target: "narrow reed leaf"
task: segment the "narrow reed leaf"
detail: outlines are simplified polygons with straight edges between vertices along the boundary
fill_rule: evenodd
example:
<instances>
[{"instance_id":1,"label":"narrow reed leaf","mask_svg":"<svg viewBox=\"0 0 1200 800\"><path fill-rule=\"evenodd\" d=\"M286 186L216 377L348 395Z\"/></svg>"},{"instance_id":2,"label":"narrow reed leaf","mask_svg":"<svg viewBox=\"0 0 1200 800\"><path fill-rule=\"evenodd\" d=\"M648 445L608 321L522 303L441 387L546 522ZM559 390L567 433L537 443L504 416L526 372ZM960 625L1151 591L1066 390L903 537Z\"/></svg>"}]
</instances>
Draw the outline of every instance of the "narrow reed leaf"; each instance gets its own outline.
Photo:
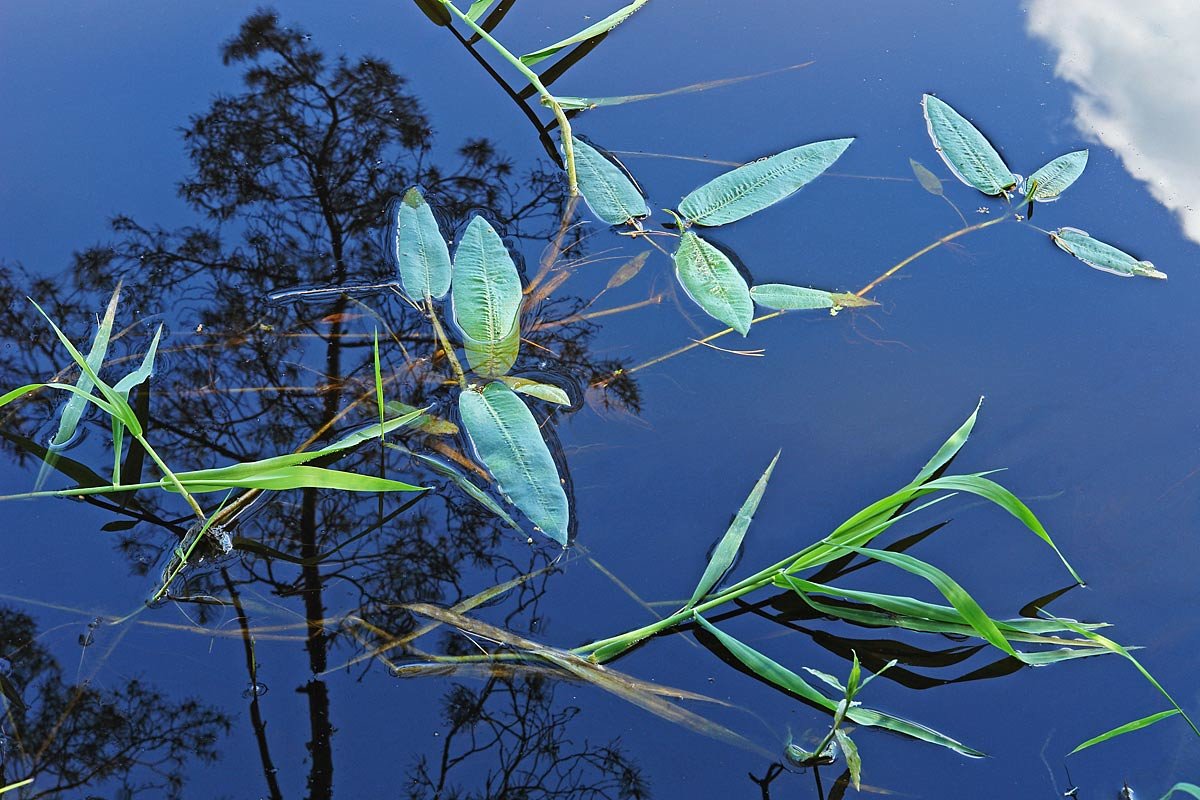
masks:
<instances>
[{"instance_id":1,"label":"narrow reed leaf","mask_svg":"<svg viewBox=\"0 0 1200 800\"><path fill-rule=\"evenodd\" d=\"M384 478L345 472L317 467L296 465L232 477L214 479L210 477L190 478L184 473L175 474L188 493L200 493L240 488L250 488L268 490L282 490L302 488L321 488L360 492L423 491L428 488ZM160 483L163 489L173 492L177 491L175 484L165 477Z\"/></svg>"},{"instance_id":2,"label":"narrow reed leaf","mask_svg":"<svg viewBox=\"0 0 1200 800\"><path fill-rule=\"evenodd\" d=\"M701 599L710 592L732 565L741 547L743 540L765 491L769 480L781 453L777 452L754 486L737 513L733 521L716 547L690 599L684 606L683 610L693 607Z\"/></svg>"},{"instance_id":3,"label":"narrow reed leaf","mask_svg":"<svg viewBox=\"0 0 1200 800\"><path fill-rule=\"evenodd\" d=\"M465 17L473 22L477 22L497 0L474 0L469 7Z\"/></svg>"},{"instance_id":4,"label":"narrow reed leaf","mask_svg":"<svg viewBox=\"0 0 1200 800\"><path fill-rule=\"evenodd\" d=\"M964 117L945 102L927 93L921 100L929 134L936 150L953 173L964 183L990 196L1005 195L1017 185L1018 179L1008 168L997 151L981 132Z\"/></svg>"},{"instance_id":5,"label":"narrow reed leaf","mask_svg":"<svg viewBox=\"0 0 1200 800\"><path fill-rule=\"evenodd\" d=\"M526 66L532 66L554 55L565 48L582 43L592 38L609 32L627 19L645 4L649 0L635 0L606 17L571 36L535 51L521 56L519 60Z\"/></svg>"},{"instance_id":6,"label":"narrow reed leaf","mask_svg":"<svg viewBox=\"0 0 1200 800\"><path fill-rule=\"evenodd\" d=\"M23 787L33 783L35 779L31 777L23 780L8 784L0 788L0 795Z\"/></svg>"},{"instance_id":7,"label":"narrow reed leaf","mask_svg":"<svg viewBox=\"0 0 1200 800\"><path fill-rule=\"evenodd\" d=\"M1050 233L1051 240L1060 248L1094 269L1124 277L1140 276L1166 280L1167 275L1157 270L1152 262L1141 260L1109 244L1093 238L1085 231L1069 227L1064 227Z\"/></svg>"},{"instance_id":8,"label":"narrow reed leaf","mask_svg":"<svg viewBox=\"0 0 1200 800\"><path fill-rule=\"evenodd\" d=\"M946 440L934 455L922 468L914 478L910 485L917 485L923 483L952 460L967 441L976 423L983 400L981 396L975 409L956 431Z\"/></svg>"},{"instance_id":9,"label":"narrow reed leaf","mask_svg":"<svg viewBox=\"0 0 1200 800\"><path fill-rule=\"evenodd\" d=\"M431 469L431 470L454 483L473 499L494 514L513 529L520 531L521 527L489 494L480 488L463 473L451 464L435 457L409 450L403 447L388 443L388 447L405 453Z\"/></svg>"},{"instance_id":10,"label":"narrow reed leaf","mask_svg":"<svg viewBox=\"0 0 1200 800\"><path fill-rule=\"evenodd\" d=\"M375 328L373 338L373 366L374 380L379 420L379 436L381 443L384 439L385 409L384 395L379 350L378 329Z\"/></svg>"},{"instance_id":11,"label":"narrow reed leaf","mask_svg":"<svg viewBox=\"0 0 1200 800\"><path fill-rule=\"evenodd\" d=\"M716 226L736 221L785 199L826 171L854 141L851 137L810 143L746 164L719 176L689 193L679 204L679 213L691 223L706 226Z\"/></svg>"},{"instance_id":12,"label":"narrow reed leaf","mask_svg":"<svg viewBox=\"0 0 1200 800\"><path fill-rule=\"evenodd\" d=\"M1026 199L1039 202L1052 202L1058 200L1062 193L1080 177L1088 161L1088 152L1086 149L1068 153L1053 160L1039 169L1026 180Z\"/></svg>"},{"instance_id":13,"label":"narrow reed leaf","mask_svg":"<svg viewBox=\"0 0 1200 800\"><path fill-rule=\"evenodd\" d=\"M410 423L413 428L432 435L456 435L459 431L459 427L451 421L434 415L405 403L393 400L384 402L388 413L400 416L409 414L415 411L419 415Z\"/></svg>"},{"instance_id":14,"label":"narrow reed leaf","mask_svg":"<svg viewBox=\"0 0 1200 800\"><path fill-rule=\"evenodd\" d=\"M572 139L579 189L592 212L603 221L610 225L618 225L647 216L650 212L644 197L639 189L618 164L584 140L574 137Z\"/></svg>"},{"instance_id":15,"label":"narrow reed leaf","mask_svg":"<svg viewBox=\"0 0 1200 800\"><path fill-rule=\"evenodd\" d=\"M1068 755L1072 755L1094 745L1108 741L1121 735L1142 729L1165 719L1183 713L1177 708L1156 713L1124 724L1090 739L1075 747Z\"/></svg>"},{"instance_id":16,"label":"narrow reed leaf","mask_svg":"<svg viewBox=\"0 0 1200 800\"><path fill-rule=\"evenodd\" d=\"M673 257L677 278L691 299L712 317L733 328L744 336L748 333L753 317L753 302L745 280L727 256L718 249L691 232L683 232L679 246Z\"/></svg>"},{"instance_id":17,"label":"narrow reed leaf","mask_svg":"<svg viewBox=\"0 0 1200 800\"><path fill-rule=\"evenodd\" d=\"M557 405L570 406L572 402L568 394L560 387L524 378L504 375L497 378L518 393L528 395Z\"/></svg>"},{"instance_id":18,"label":"narrow reed leaf","mask_svg":"<svg viewBox=\"0 0 1200 800\"><path fill-rule=\"evenodd\" d=\"M1200 786L1189 783L1180 782L1175 784L1160 800L1167 800L1177 793L1182 793L1190 795L1198 800L1200 800Z\"/></svg>"},{"instance_id":19,"label":"narrow reed leaf","mask_svg":"<svg viewBox=\"0 0 1200 800\"><path fill-rule=\"evenodd\" d=\"M92 373L99 373L106 356L122 287L119 281L110 299L99 325L86 359ZM73 395L62 410L58 427L51 441L51 448L60 447L68 442L74 435L86 404L85 400L78 395ZM90 392L94 384L87 372L82 372L76 384L83 392ZM40 486L41 477L38 482Z\"/></svg>"},{"instance_id":20,"label":"narrow reed leaf","mask_svg":"<svg viewBox=\"0 0 1200 800\"><path fill-rule=\"evenodd\" d=\"M802 667L802 669L828 685L835 690L844 694L847 688L835 677L827 673L808 667Z\"/></svg>"},{"instance_id":21,"label":"narrow reed leaf","mask_svg":"<svg viewBox=\"0 0 1200 800\"><path fill-rule=\"evenodd\" d=\"M861 781L862 763L857 747L848 734L841 727L834 729L834 736L841 749L854 786L856 791L861 791Z\"/></svg>"},{"instance_id":22,"label":"narrow reed leaf","mask_svg":"<svg viewBox=\"0 0 1200 800\"><path fill-rule=\"evenodd\" d=\"M542 437L536 420L522 401L504 383L492 382L481 390L469 388L459 394L459 409L462 422L479 459L496 480L498 489L546 535L565 547L570 516L568 499L562 486L555 463Z\"/></svg>"},{"instance_id":23,"label":"narrow reed leaf","mask_svg":"<svg viewBox=\"0 0 1200 800\"><path fill-rule=\"evenodd\" d=\"M430 207L417 187L411 187L404 196L393 201L388 210L390 225L388 241L388 254L401 279L405 291L411 299L419 301L427 297L441 299L450 291L452 268L448 247Z\"/></svg>"}]
</instances>

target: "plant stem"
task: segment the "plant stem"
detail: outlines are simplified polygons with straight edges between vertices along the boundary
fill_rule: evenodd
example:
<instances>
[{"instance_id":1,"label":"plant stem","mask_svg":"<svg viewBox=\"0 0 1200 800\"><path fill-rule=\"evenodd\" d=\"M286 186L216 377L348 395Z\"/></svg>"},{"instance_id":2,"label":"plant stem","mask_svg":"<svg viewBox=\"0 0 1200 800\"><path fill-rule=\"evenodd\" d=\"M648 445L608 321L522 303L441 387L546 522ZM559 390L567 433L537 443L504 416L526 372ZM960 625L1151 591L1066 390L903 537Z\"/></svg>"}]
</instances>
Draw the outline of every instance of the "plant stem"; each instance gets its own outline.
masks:
<instances>
[{"instance_id":1,"label":"plant stem","mask_svg":"<svg viewBox=\"0 0 1200 800\"><path fill-rule=\"evenodd\" d=\"M431 302L426 306L432 324L439 342L448 359L458 384L465 389L467 385L464 371L454 352L454 348L450 344Z\"/></svg>"},{"instance_id":2,"label":"plant stem","mask_svg":"<svg viewBox=\"0 0 1200 800\"><path fill-rule=\"evenodd\" d=\"M554 95L549 92L536 73L528 67L499 42L456 7L451 0L439 0L443 5L454 15L497 51L500 55L525 77L528 82L537 90L542 103L551 109L558 123L568 181L569 194L573 197L579 194L577 183L571 126L563 108Z\"/></svg>"},{"instance_id":3,"label":"plant stem","mask_svg":"<svg viewBox=\"0 0 1200 800\"><path fill-rule=\"evenodd\" d=\"M163 473L188 503L198 518L203 523L207 521L207 516L194 498L156 452L142 434L134 434L134 437Z\"/></svg>"}]
</instances>

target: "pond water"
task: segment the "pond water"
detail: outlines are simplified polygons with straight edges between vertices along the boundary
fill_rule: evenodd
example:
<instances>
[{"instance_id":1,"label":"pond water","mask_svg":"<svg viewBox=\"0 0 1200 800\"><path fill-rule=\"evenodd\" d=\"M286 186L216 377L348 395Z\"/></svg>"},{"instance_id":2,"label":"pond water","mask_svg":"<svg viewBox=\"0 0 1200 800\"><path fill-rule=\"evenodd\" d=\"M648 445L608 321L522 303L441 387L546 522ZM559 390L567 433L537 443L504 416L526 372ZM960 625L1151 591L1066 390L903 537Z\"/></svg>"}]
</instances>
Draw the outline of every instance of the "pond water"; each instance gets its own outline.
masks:
<instances>
[{"instance_id":1,"label":"pond water","mask_svg":"<svg viewBox=\"0 0 1200 800\"><path fill-rule=\"evenodd\" d=\"M230 503L228 555L206 543L148 609L195 517L180 496L159 491L5 501L0 579L0 786L33 777L11 797L434 798L816 797L845 794L844 761L814 771L778 769L788 738L809 749L829 730L830 716L758 678L694 625L652 639L609 664L626 675L722 701L678 703L744 738L741 748L646 710L599 685L541 665L395 677L391 668L496 650L486 637L444 626L405 646L395 641L428 622L407 605L452 606L504 581L530 577L466 615L553 648L569 648L642 626L690 596L713 548L773 454L783 451L730 578L736 581L819 539L863 506L901 487L986 396L955 474L1007 467L996 479L1025 499L1088 585L1078 589L1053 552L1001 509L961 495L903 521L879 540L945 570L997 619L1035 612L1107 623L1190 714L1200 714L1196 565L1200 459L1196 444L1198 170L1190 135L1200 118L1194 58L1197 19L1183 3L1039 0L1026 4L891 2L840 4L652 0L604 40L582 49L550 87L563 95L619 97L756 74L754 79L591 110L572 117L575 131L619 156L647 193L656 232L684 194L730 167L810 141L856 137L834 167L794 198L706 233L754 278L852 292L945 235L1005 215L1004 204L957 182L932 148L919 101L931 91L972 119L1021 175L1070 150L1089 149L1086 172L1058 203L1038 206L1033 225L1080 228L1154 263L1170 280L1124 279L1088 268L1016 220L947 241L869 291L874 307L791 313L643 368L652 359L722 329L680 290L668 256L579 210L554 249L567 201L562 177L536 126L552 122L513 69L460 25L438 28L412 3L277 2L272 15L235 0L187 5L129 2L6 5L0 12L0 168L2 389L78 373L26 297L37 300L83 350L119 278L123 292L103 377L116 381L140 362L157 325L165 326L153 379L129 396L157 453L178 472L318 447L378 420L371 343L377 329L386 398L434 411L443 427L400 430L392 440L488 480L458 433L454 379L423 316L390 288L271 299L292 289L388 283L396 274L380 246L388 201L419 183L449 232L480 212L502 231L531 289L517 373L565 388L570 408L529 400L571 499L571 545L564 553L516 512L520 534L421 462L368 441L335 466L435 488L422 495L288 489ZM722 630L787 666L846 676L853 650L870 672L899 660L860 697L866 705L920 722L989 754L981 760L873 728L856 728L864 792L916 797L1115 796L1125 783L1147 798L1200 776L1200 739L1177 717L1064 758L1082 740L1171 706L1127 661L1113 655L1029 668L976 639L849 624L814 612L769 587L708 615ZM46 390L0 409L0 494L29 493L66 397ZM493 31L519 54L562 38L611 13L617 3L520 0ZM44 488L102 484L113 471L110 421L93 409ZM945 603L925 580L877 562L832 583ZM124 482L159 479L151 458L125 438ZM641 272L597 297L621 265L648 250ZM910 158L940 177L944 199L921 189ZM210 514L226 495L197 495Z\"/></svg>"}]
</instances>

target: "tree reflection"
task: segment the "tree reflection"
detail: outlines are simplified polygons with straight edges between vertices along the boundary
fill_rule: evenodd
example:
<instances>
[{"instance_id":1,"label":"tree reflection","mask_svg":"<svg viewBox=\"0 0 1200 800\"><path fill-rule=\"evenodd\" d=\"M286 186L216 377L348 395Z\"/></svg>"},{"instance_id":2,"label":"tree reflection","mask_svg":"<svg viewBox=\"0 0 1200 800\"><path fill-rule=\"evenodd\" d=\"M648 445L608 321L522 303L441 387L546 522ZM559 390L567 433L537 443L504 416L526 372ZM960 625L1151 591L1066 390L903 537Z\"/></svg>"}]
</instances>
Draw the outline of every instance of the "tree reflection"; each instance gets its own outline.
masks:
<instances>
[{"instance_id":1,"label":"tree reflection","mask_svg":"<svg viewBox=\"0 0 1200 800\"><path fill-rule=\"evenodd\" d=\"M386 282L392 276L377 241L388 199L419 183L449 229L458 230L476 208L486 211L518 247L555 242L539 266L541 277L564 251L583 248L577 230L559 223L569 212L558 171L542 167L520 177L487 139L471 140L458 149L458 163L449 166L434 158L432 126L402 78L380 59L327 58L306 34L265 11L251 15L221 51L224 63L243 69L244 90L217 99L182 132L193 169L178 190L198 216L194 225L172 231L122 216L113 221L113 241L79 253L66 280L54 281L7 268L0 280L9 297L34 296L77 342L90 336L86 324L119 276L138 323L119 334L107 369L124 372L142 353L151 325L165 319L170 331L155 379L133 399L145 416L146 433L173 468L188 469L270 456L329 440L375 418L371 341L374 329L381 332L388 397L415 406L447 406L452 388L426 322L392 291L352 292L350 286ZM437 489L413 500L308 490L234 499L223 521L234 533L234 560L209 551L170 590L204 632L233 609L246 639L250 683L265 656L252 646L259 621L277 619L279 604L298 610L306 662L299 669L308 717L306 797L333 796L335 716L325 676L366 647L341 623L351 615L394 637L414 628L405 602L453 603L484 586L547 567L555 554L531 547L453 485L400 453L367 446L343 459L338 468L405 478ZM579 710L555 704L552 687L543 679L488 682L482 690L454 689L443 706L457 742L471 730L491 729L502 776L454 796L639 797L645 794L635 767L615 746L570 746L566 731ZM118 699L157 707L155 715L137 719L158 737L156 749L112 768L166 773L177 790L188 751L201 762L215 756L215 731L230 724L218 714L208 718L209 734L180 724L203 709L176 704L138 683L116 699L90 694L70 708L59 703L60 727L40 731L53 745L45 755L72 786L90 779L84 768L124 741L105 733L102 706ZM530 342L515 370L551 370L577 385L614 369L590 354L591 323L577 314L583 301L530 291L524 312ZM115 514L108 528L134 572L151 579L191 524L173 498L144 492L90 500ZM30 309L14 303L0 319L2 377L7 386L45 378L63 358ZM40 428L53 412L53 398L19 404L3 420L6 447L26 468L40 458ZM487 476L470 462L452 426L406 432L405 446L456 461L481 486ZM292 744L267 726L262 705L253 697L250 716L269 793L284 796L274 765L300 762L271 751ZM506 624L529 628L551 568L513 590ZM272 304L269 295L299 286L347 287L347 291L303 302ZM79 459L62 458L59 467L76 483L104 482ZM132 447L121 464L123 482L142 480L144 454ZM558 414L541 408L544 432L553 443ZM520 782L546 780L544 793ZM421 760L413 775L433 775Z\"/></svg>"}]
</instances>

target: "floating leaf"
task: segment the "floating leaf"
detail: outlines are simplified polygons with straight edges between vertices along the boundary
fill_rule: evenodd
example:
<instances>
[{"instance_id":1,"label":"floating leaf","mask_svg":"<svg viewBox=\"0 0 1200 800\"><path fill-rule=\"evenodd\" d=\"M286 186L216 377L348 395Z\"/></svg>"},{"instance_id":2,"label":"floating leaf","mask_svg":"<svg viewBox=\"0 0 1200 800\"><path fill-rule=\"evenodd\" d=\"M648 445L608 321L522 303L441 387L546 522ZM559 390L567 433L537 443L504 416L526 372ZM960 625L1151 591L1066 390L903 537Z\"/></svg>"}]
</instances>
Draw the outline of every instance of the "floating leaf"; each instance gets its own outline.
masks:
<instances>
[{"instance_id":1,"label":"floating leaf","mask_svg":"<svg viewBox=\"0 0 1200 800\"><path fill-rule=\"evenodd\" d=\"M652 251L647 250L636 255L623 264L613 275L607 283L604 290L606 291L620 287L636 276L640 272Z\"/></svg>"},{"instance_id":2,"label":"floating leaf","mask_svg":"<svg viewBox=\"0 0 1200 800\"><path fill-rule=\"evenodd\" d=\"M928 192L936 196L944 196L944 188L939 178L922 164L911 158L909 160L911 168L920 185Z\"/></svg>"},{"instance_id":3,"label":"floating leaf","mask_svg":"<svg viewBox=\"0 0 1200 800\"><path fill-rule=\"evenodd\" d=\"M459 398L460 416L478 457L496 480L500 491L546 535L565 546L569 519L569 506L556 467L533 416L521 400L504 383L492 382L481 391L471 388L461 392Z\"/></svg>"},{"instance_id":4,"label":"floating leaf","mask_svg":"<svg viewBox=\"0 0 1200 800\"><path fill-rule=\"evenodd\" d=\"M712 589L733 563L741 547L742 542L767 486L769 480L780 455L778 451L754 486L737 513L733 521L714 550L703 574L684 610L692 607Z\"/></svg>"},{"instance_id":5,"label":"floating leaf","mask_svg":"<svg viewBox=\"0 0 1200 800\"><path fill-rule=\"evenodd\" d=\"M1175 784L1160 800L1167 800L1172 797L1175 793L1182 793L1190 795L1197 800L1200 800L1200 786L1189 783L1180 782Z\"/></svg>"},{"instance_id":6,"label":"floating leaf","mask_svg":"<svg viewBox=\"0 0 1200 800\"><path fill-rule=\"evenodd\" d=\"M1046 164L1027 179L1027 199L1039 202L1052 202L1058 200L1062 192L1077 180L1083 172L1088 160L1088 150L1080 150L1063 155Z\"/></svg>"},{"instance_id":7,"label":"floating leaf","mask_svg":"<svg viewBox=\"0 0 1200 800\"><path fill-rule=\"evenodd\" d=\"M559 387L524 378L509 376L499 376L500 380L516 392L527 395L556 404L567 406L571 405L571 399L564 390Z\"/></svg>"},{"instance_id":8,"label":"floating leaf","mask_svg":"<svg viewBox=\"0 0 1200 800\"><path fill-rule=\"evenodd\" d=\"M851 293L835 293L822 290L783 284L762 284L751 287L750 292L753 301L767 308L782 310L797 310L842 307L866 307L878 305L874 302Z\"/></svg>"},{"instance_id":9,"label":"floating leaf","mask_svg":"<svg viewBox=\"0 0 1200 800\"><path fill-rule=\"evenodd\" d=\"M623 224L633 219L647 216L649 212L644 196L623 169L590 144L576 137L572 137L579 189L591 210L602 220L611 225Z\"/></svg>"},{"instance_id":10,"label":"floating leaf","mask_svg":"<svg viewBox=\"0 0 1200 800\"><path fill-rule=\"evenodd\" d=\"M635 0L612 14L567 38L533 52L521 56L520 61L527 66L532 66L554 55L563 49L608 32L616 27L643 6L649 0Z\"/></svg>"},{"instance_id":11,"label":"floating leaf","mask_svg":"<svg viewBox=\"0 0 1200 800\"><path fill-rule=\"evenodd\" d=\"M1084 742L1073 749L1068 755L1074 754L1091 746L1105 742L1124 734L1142 729L1170 717L1179 715L1181 711L1177 707L1169 710L1155 713L1119 726Z\"/></svg>"},{"instance_id":12,"label":"floating leaf","mask_svg":"<svg viewBox=\"0 0 1200 800\"><path fill-rule=\"evenodd\" d=\"M486 376L501 374L513 365L519 345L518 315L522 298L521 282L514 263L499 235L482 217L474 216L464 232L454 254L452 294L455 320L464 337L464 346L471 366Z\"/></svg>"},{"instance_id":13,"label":"floating leaf","mask_svg":"<svg viewBox=\"0 0 1200 800\"><path fill-rule=\"evenodd\" d=\"M389 256L399 273L406 293L416 301L428 296L437 299L444 297L451 288L451 262L448 248L431 210L418 188L412 186L401 199L394 200L389 209L388 217L391 223L389 239Z\"/></svg>"},{"instance_id":14,"label":"floating leaf","mask_svg":"<svg viewBox=\"0 0 1200 800\"><path fill-rule=\"evenodd\" d=\"M1069 227L1064 227L1050 233L1051 238L1058 247L1095 269L1124 277L1141 276L1166 280L1167 275L1157 270L1151 262L1139 260L1133 256L1113 246L1093 238L1085 231Z\"/></svg>"},{"instance_id":15,"label":"floating leaf","mask_svg":"<svg viewBox=\"0 0 1200 800\"><path fill-rule=\"evenodd\" d=\"M857 747L848 734L842 728L835 728L834 733L835 738L840 746L850 773L852 783L857 791L861 791L861 777L862 763Z\"/></svg>"},{"instance_id":16,"label":"floating leaf","mask_svg":"<svg viewBox=\"0 0 1200 800\"><path fill-rule=\"evenodd\" d=\"M786 198L820 175L834 163L852 142L853 137L806 144L742 166L721 175L689 193L680 203L679 211L690 222L705 226L715 226L739 220Z\"/></svg>"},{"instance_id":17,"label":"floating leaf","mask_svg":"<svg viewBox=\"0 0 1200 800\"><path fill-rule=\"evenodd\" d=\"M1017 185L1018 179L1008 168L999 154L978 129L945 102L927 93L922 100L923 111L933 145L952 172L963 182L990 196L1005 195Z\"/></svg>"},{"instance_id":18,"label":"floating leaf","mask_svg":"<svg viewBox=\"0 0 1200 800\"><path fill-rule=\"evenodd\" d=\"M718 249L695 234L685 231L681 237L679 247L674 256L677 278L689 296L711 316L735 329L744 336L748 333L753 316L753 304L746 282L728 257Z\"/></svg>"},{"instance_id":19,"label":"floating leaf","mask_svg":"<svg viewBox=\"0 0 1200 800\"><path fill-rule=\"evenodd\" d=\"M695 621L712 635L736 658L753 672L769 682L835 714L839 703L820 693L798 675L713 626L699 614L692 614ZM845 711L847 718L860 725L880 727L950 749L968 757L981 758L984 754L934 730L913 722L860 706L852 706Z\"/></svg>"}]
</instances>

